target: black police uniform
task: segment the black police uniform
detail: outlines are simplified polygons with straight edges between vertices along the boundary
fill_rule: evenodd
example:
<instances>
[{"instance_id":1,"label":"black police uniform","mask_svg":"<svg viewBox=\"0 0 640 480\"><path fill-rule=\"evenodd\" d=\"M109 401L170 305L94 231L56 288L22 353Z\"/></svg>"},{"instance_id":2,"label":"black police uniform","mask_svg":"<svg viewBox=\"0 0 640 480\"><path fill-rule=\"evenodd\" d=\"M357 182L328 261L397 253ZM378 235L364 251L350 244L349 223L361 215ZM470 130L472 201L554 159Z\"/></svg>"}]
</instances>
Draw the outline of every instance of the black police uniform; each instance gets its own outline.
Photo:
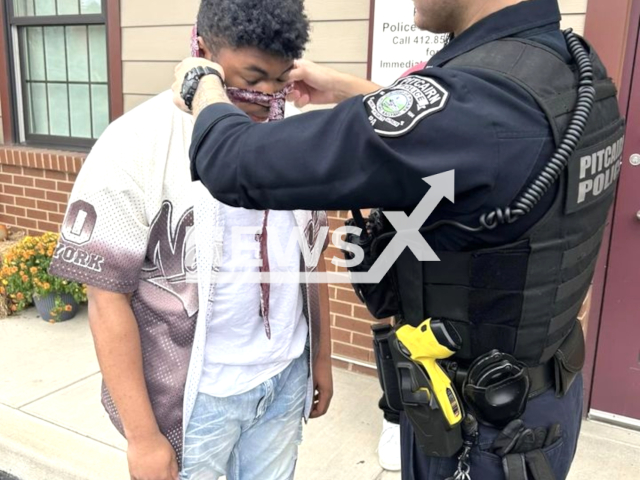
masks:
<instances>
[{"instance_id":1,"label":"black police uniform","mask_svg":"<svg viewBox=\"0 0 640 480\"><path fill-rule=\"evenodd\" d=\"M254 209L354 209L375 207L412 211L428 190L422 178L455 169L455 203L442 202L426 222L428 226L445 219L476 227L481 214L499 209L488 224L505 215L504 207L512 204L540 175L559 144L576 100L574 77L565 65L573 61L559 27L560 15L556 0L529 0L495 13L469 28L431 59L427 69L399 81L378 93L345 101L332 110L312 112L275 123L256 125L236 107L225 104L209 106L196 121L191 152L193 178L202 182L218 200L233 206ZM570 338L573 351L584 347L581 331L574 320L590 283L606 217L619 171L623 128L615 103L615 92L595 58L597 111L591 116L580 152L560 178L518 221L474 232L447 225L424 235L443 261L421 265L406 250L395 266L402 306L402 321L414 325L431 316L454 320L464 342L459 358L464 364L496 347L528 365L544 382L564 367L571 375L560 374L534 393L522 417L526 426L547 428L559 422L561 438L542 450L556 478L565 478L573 459L582 415L582 382L579 362L570 363L559 349ZM403 479L443 479L454 474L457 459L426 457L417 447L411 424L402 418ZM489 451L500 429L481 424L479 441L471 453L472 479L504 479L502 459Z\"/></svg>"}]
</instances>

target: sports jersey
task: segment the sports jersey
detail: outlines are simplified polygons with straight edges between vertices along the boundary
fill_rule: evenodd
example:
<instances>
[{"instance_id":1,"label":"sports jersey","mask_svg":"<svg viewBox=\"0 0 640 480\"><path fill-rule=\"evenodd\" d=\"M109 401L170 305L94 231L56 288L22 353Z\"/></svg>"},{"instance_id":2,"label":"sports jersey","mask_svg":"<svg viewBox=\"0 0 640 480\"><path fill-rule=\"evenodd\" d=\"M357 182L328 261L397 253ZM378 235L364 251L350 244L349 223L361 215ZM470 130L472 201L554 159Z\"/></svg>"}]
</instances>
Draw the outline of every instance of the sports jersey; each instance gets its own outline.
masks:
<instances>
[{"instance_id":1,"label":"sports jersey","mask_svg":"<svg viewBox=\"0 0 640 480\"><path fill-rule=\"evenodd\" d=\"M212 199L200 183L191 181L188 154L193 127L193 118L173 106L171 92L165 92L129 112L109 126L91 151L75 183L50 270L52 274L112 292L131 294L131 306L139 327L145 379L154 413L161 431L172 444L181 460L184 429L192 410L201 373L206 341L206 314L210 298L216 292L212 274L218 270L221 257L215 254L222 245L222 231L218 213L219 203ZM319 319L317 285L303 285L304 313L311 326L310 330L312 351L318 337L313 338ZM293 212L298 227L316 237L318 228L326 223L325 213ZM103 385L103 403L114 425L124 434L115 404ZM308 398L306 412L310 410L311 398Z\"/></svg>"}]
</instances>

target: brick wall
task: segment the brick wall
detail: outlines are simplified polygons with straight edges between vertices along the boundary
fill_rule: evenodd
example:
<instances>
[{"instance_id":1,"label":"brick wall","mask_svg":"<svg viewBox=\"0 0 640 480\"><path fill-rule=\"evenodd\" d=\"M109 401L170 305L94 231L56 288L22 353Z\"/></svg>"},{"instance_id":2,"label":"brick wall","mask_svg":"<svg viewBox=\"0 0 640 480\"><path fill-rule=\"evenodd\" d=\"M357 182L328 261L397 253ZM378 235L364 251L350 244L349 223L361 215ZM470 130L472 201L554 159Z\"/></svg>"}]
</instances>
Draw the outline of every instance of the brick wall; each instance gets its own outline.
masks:
<instances>
[{"instance_id":1,"label":"brick wall","mask_svg":"<svg viewBox=\"0 0 640 480\"><path fill-rule=\"evenodd\" d=\"M0 146L0 223L21 228L31 235L39 235L47 231L58 231L66 210L69 194L86 155L78 153L37 150L22 147ZM375 362L372 351L371 324L376 321L370 316L349 285L329 285L331 309L332 346L336 364L346 369L373 375ZM344 225L349 212L329 212L330 232ZM343 257L341 252L332 245L325 254L327 268L330 272L339 270L331 262L333 256Z\"/></svg>"},{"instance_id":2,"label":"brick wall","mask_svg":"<svg viewBox=\"0 0 640 480\"><path fill-rule=\"evenodd\" d=\"M58 231L64 215L70 193L77 175L82 165L85 155L45 150L37 150L18 147L0 147L0 223L18 227L26 231L30 235L39 235L46 231Z\"/></svg>"},{"instance_id":3,"label":"brick wall","mask_svg":"<svg viewBox=\"0 0 640 480\"><path fill-rule=\"evenodd\" d=\"M369 374L375 374L375 360L373 355L371 325L378 321L371 316L348 284L329 285L329 292L331 307L332 348L334 356L334 363L349 370ZM329 212L329 220L331 233L336 229L343 226L345 221L349 216L349 212L343 211ZM333 257L343 258L343 254L335 246L330 246L325 253L326 266L328 271L340 271L344 270L330 263Z\"/></svg>"}]
</instances>

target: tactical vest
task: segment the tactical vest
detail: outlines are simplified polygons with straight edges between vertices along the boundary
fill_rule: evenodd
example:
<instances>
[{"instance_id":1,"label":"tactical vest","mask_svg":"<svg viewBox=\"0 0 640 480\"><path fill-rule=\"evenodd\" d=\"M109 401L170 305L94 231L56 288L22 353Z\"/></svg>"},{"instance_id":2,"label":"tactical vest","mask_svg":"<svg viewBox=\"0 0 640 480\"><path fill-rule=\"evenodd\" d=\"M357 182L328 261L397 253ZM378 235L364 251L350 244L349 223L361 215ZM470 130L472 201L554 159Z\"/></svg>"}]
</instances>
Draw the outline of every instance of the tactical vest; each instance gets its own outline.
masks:
<instances>
[{"instance_id":1,"label":"tactical vest","mask_svg":"<svg viewBox=\"0 0 640 480\"><path fill-rule=\"evenodd\" d=\"M554 202L544 217L519 239L507 245L464 252L437 252L441 262L420 262L406 249L394 266L403 321L417 327L426 317L450 320L461 335L463 344L457 359L471 360L493 349L510 354L532 367L550 359L574 327L580 309L591 283L609 211L613 201L621 165L624 124L619 112L615 88L598 56L590 50L594 71L596 102L581 141L560 179ZM558 53L540 44L523 39L509 38L492 42L454 59L443 68L467 68L487 70L500 74L522 87L533 97L547 117L558 146L576 104L578 79L575 66L567 64Z\"/></svg>"}]
</instances>

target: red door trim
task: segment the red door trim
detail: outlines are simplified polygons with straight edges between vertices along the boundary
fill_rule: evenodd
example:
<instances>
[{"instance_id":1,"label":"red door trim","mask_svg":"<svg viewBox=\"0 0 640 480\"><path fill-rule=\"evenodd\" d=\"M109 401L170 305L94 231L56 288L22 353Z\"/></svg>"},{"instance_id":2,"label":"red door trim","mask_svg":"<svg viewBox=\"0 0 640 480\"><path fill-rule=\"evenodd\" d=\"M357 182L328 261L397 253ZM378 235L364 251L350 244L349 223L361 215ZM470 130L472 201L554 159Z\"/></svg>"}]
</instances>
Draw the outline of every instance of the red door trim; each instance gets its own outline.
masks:
<instances>
[{"instance_id":1,"label":"red door trim","mask_svg":"<svg viewBox=\"0 0 640 480\"><path fill-rule=\"evenodd\" d=\"M629 16L630 22L628 37L625 50L623 68L621 77L619 98L621 107L628 113L629 103L633 78L635 61L638 54L637 46L640 39L640 0L633 0Z\"/></svg>"},{"instance_id":2,"label":"red door trim","mask_svg":"<svg viewBox=\"0 0 640 480\"><path fill-rule=\"evenodd\" d=\"M619 89L619 100L621 111L627 114L634 62L638 37L638 27L640 23L640 0L589 0L585 28L585 37L595 47ZM589 322L586 341L587 345L587 356L584 369L585 391L585 414L589 411L592 395L593 380L606 282L606 269L609 259L613 215L611 215L601 251L593 282L592 304L589 317ZM623 28L615 29L610 27L618 24Z\"/></svg>"},{"instance_id":3,"label":"red door trim","mask_svg":"<svg viewBox=\"0 0 640 480\"><path fill-rule=\"evenodd\" d=\"M370 10L368 40L368 45L367 68L367 79L371 80L372 69L373 53L374 28L375 20L375 0L370 0Z\"/></svg>"},{"instance_id":4,"label":"red door trim","mask_svg":"<svg viewBox=\"0 0 640 480\"><path fill-rule=\"evenodd\" d=\"M120 0L108 0L106 3L108 52L109 74L110 119L110 121L113 121L122 115L124 111L123 82L122 47L120 13Z\"/></svg>"},{"instance_id":5,"label":"red door trim","mask_svg":"<svg viewBox=\"0 0 640 480\"><path fill-rule=\"evenodd\" d=\"M0 101L2 113L2 127L5 144L10 144L13 138L13 134L12 99L11 95L9 74L10 68L7 52L9 30L6 26L5 17L5 5L0 3L0 71L3 72L0 76Z\"/></svg>"}]
</instances>

